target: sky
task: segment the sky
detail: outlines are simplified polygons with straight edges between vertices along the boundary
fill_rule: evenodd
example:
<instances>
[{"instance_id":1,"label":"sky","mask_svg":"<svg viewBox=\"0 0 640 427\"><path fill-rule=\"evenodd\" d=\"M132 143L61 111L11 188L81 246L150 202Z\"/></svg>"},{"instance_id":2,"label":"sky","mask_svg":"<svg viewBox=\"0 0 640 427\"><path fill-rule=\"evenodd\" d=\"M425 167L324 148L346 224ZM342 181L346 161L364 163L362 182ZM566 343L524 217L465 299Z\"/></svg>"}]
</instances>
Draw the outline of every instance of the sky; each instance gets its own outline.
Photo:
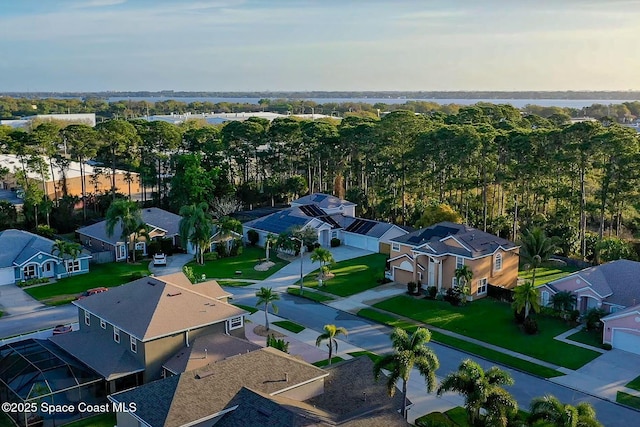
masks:
<instances>
[{"instance_id":1,"label":"sky","mask_svg":"<svg viewBox=\"0 0 640 427\"><path fill-rule=\"evenodd\" d=\"M640 0L229 0L0 0L0 91L140 91L144 90L219 91L358 91L479 90L510 91L539 90L640 90Z\"/></svg>"}]
</instances>

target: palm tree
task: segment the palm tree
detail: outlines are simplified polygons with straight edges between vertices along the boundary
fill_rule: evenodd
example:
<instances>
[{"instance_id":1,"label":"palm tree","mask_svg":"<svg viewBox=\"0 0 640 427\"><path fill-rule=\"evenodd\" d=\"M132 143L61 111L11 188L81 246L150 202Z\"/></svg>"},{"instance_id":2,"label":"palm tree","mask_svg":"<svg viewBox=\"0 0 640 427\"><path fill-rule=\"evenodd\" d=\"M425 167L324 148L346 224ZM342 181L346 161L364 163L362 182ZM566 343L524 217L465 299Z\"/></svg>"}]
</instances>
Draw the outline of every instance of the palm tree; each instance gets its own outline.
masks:
<instances>
[{"instance_id":1,"label":"palm tree","mask_svg":"<svg viewBox=\"0 0 640 427\"><path fill-rule=\"evenodd\" d=\"M530 415L529 419L532 423L539 420L544 420L554 426L561 427L602 427L601 423L597 421L595 411L591 405L585 402L582 402L575 406L564 404L555 397L551 395L547 395L533 399L530 408Z\"/></svg>"},{"instance_id":2,"label":"palm tree","mask_svg":"<svg viewBox=\"0 0 640 427\"><path fill-rule=\"evenodd\" d=\"M128 250L131 242L131 235L136 232L139 225L143 222L139 205L135 202L127 200L114 200L111 204L106 214L106 230L109 237L113 235L116 225L120 223L122 230L120 236L127 245Z\"/></svg>"},{"instance_id":3,"label":"palm tree","mask_svg":"<svg viewBox=\"0 0 640 427\"><path fill-rule=\"evenodd\" d=\"M463 361L456 372L449 373L443 380L437 391L439 396L448 391L457 392L465 397L465 407L467 411L470 425L474 425L480 418L480 411L483 407L488 412L487 416L505 426L507 415L517 411L517 404L511 395L500 386L505 385L511 385L515 382L508 373L496 367L492 368L485 372L479 364L468 359Z\"/></svg>"},{"instance_id":4,"label":"palm tree","mask_svg":"<svg viewBox=\"0 0 640 427\"><path fill-rule=\"evenodd\" d=\"M320 277L324 278L324 277L330 273L328 265L334 263L335 261L332 254L328 249L322 248L316 248L311 254L310 258L312 262L320 262L321 270ZM322 284L322 279L320 279L320 284Z\"/></svg>"},{"instance_id":5,"label":"palm tree","mask_svg":"<svg viewBox=\"0 0 640 427\"><path fill-rule=\"evenodd\" d=\"M204 254L205 250L209 245L212 233L213 221L208 211L208 206L206 202L202 202L198 204L188 205L181 208L179 213L182 217L179 227L180 234L180 238L184 245L190 242L194 247L196 251L196 261L200 264L204 264Z\"/></svg>"},{"instance_id":6,"label":"palm tree","mask_svg":"<svg viewBox=\"0 0 640 427\"><path fill-rule=\"evenodd\" d=\"M458 286L461 287L470 286L471 282L473 278L473 272L469 266L464 265L454 271L455 276Z\"/></svg>"},{"instance_id":7,"label":"palm tree","mask_svg":"<svg viewBox=\"0 0 640 427\"><path fill-rule=\"evenodd\" d=\"M541 264L549 259L555 252L557 248L556 243L557 239L547 237L543 229L539 227L535 227L531 230L527 230L523 235L520 244L521 244L520 257L533 269L532 280L531 279L532 286L535 286L535 280L536 270Z\"/></svg>"},{"instance_id":8,"label":"palm tree","mask_svg":"<svg viewBox=\"0 0 640 427\"><path fill-rule=\"evenodd\" d=\"M270 261L270 247L275 244L277 243L277 236L272 235L274 234L269 233L266 238L265 241L265 257L266 261Z\"/></svg>"},{"instance_id":9,"label":"palm tree","mask_svg":"<svg viewBox=\"0 0 640 427\"><path fill-rule=\"evenodd\" d=\"M329 350L328 363L330 366L333 353L334 347L337 354L338 348L338 343L336 337L337 335L341 335L347 336L348 332L345 328L341 327L331 324L324 325L325 332L319 335L316 340L316 346L320 346L323 341L327 341L327 346Z\"/></svg>"},{"instance_id":10,"label":"palm tree","mask_svg":"<svg viewBox=\"0 0 640 427\"><path fill-rule=\"evenodd\" d=\"M136 245L139 241L141 237L145 237L147 243L150 239L148 230L148 226L143 220L133 229L136 230L132 233L133 243L133 262L136 263Z\"/></svg>"},{"instance_id":11,"label":"palm tree","mask_svg":"<svg viewBox=\"0 0 640 427\"><path fill-rule=\"evenodd\" d=\"M514 295L513 307L519 314L524 308L524 319L528 317L531 310L537 313L540 309L539 297L537 292L532 283L527 281L523 285L517 286L514 290Z\"/></svg>"},{"instance_id":12,"label":"palm tree","mask_svg":"<svg viewBox=\"0 0 640 427\"><path fill-rule=\"evenodd\" d=\"M573 310L577 302L577 296L570 291L561 291L551 296L550 301L554 309L563 313Z\"/></svg>"},{"instance_id":13,"label":"palm tree","mask_svg":"<svg viewBox=\"0 0 640 427\"><path fill-rule=\"evenodd\" d=\"M387 391L392 398L395 394L397 381L401 379L402 383L403 404L401 410L403 417L407 419L407 384L412 370L415 365L422 376L424 376L428 392L432 392L436 385L435 371L439 368L439 360L433 351L426 346L431 337L430 330L423 328L419 328L410 336L403 329L395 328L391 335L392 344L394 352L383 357L374 364L374 375L377 380L384 368L390 372L387 384Z\"/></svg>"},{"instance_id":14,"label":"palm tree","mask_svg":"<svg viewBox=\"0 0 640 427\"><path fill-rule=\"evenodd\" d=\"M81 246L78 243L61 240L56 240L52 246L52 250L51 253L58 256L63 262L67 259L71 259L75 261L80 254L82 250ZM65 271L68 277L69 275L68 267L65 263Z\"/></svg>"},{"instance_id":15,"label":"palm tree","mask_svg":"<svg viewBox=\"0 0 640 427\"><path fill-rule=\"evenodd\" d=\"M270 329L268 318L268 308L270 304L275 315L278 313L278 307L273 303L281 298L277 293L273 292L272 288L261 287L259 291L255 294L258 299L256 303L256 306L264 305L266 331Z\"/></svg>"}]
</instances>

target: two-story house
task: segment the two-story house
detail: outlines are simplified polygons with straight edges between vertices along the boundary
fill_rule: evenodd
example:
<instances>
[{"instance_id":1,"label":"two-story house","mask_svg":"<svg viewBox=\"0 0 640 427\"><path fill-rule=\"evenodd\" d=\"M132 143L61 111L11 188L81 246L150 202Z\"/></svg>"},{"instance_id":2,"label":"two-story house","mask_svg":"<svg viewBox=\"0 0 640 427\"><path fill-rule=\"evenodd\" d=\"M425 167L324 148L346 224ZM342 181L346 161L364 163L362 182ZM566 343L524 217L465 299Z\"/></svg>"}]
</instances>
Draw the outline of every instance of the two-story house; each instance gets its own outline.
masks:
<instances>
[{"instance_id":1,"label":"two-story house","mask_svg":"<svg viewBox=\"0 0 640 427\"><path fill-rule=\"evenodd\" d=\"M109 392L115 392L161 378L163 371L162 365L180 350L191 346L195 339L213 334L225 334L244 338L244 317L247 312L226 302L229 295L214 280L194 285L181 273L158 277L145 277L110 290L73 302L78 307L80 330L52 337L51 341L101 375L107 382Z\"/></svg>"},{"instance_id":2,"label":"two-story house","mask_svg":"<svg viewBox=\"0 0 640 427\"><path fill-rule=\"evenodd\" d=\"M389 269L392 280L405 284L412 281L424 286L435 286L440 292L457 284L455 271L464 265L468 266L473 274L470 292L473 299L486 296L489 284L506 288L514 288L517 282L519 255L519 247L511 241L499 237L464 225L447 222L442 222L426 228L392 239Z\"/></svg>"}]
</instances>

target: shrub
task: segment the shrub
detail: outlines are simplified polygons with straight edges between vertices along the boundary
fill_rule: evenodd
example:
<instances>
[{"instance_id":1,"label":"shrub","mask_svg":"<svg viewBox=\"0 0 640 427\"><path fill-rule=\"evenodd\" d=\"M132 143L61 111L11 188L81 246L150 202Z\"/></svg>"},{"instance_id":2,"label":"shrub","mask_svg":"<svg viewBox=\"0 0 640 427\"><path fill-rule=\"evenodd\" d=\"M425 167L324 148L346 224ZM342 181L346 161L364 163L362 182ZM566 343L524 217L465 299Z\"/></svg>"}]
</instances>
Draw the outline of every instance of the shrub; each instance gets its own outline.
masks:
<instances>
[{"instance_id":1,"label":"shrub","mask_svg":"<svg viewBox=\"0 0 640 427\"><path fill-rule=\"evenodd\" d=\"M217 252L208 252L204 254L204 261L214 261L218 259L218 255Z\"/></svg>"},{"instance_id":2,"label":"shrub","mask_svg":"<svg viewBox=\"0 0 640 427\"><path fill-rule=\"evenodd\" d=\"M452 305L457 306L466 302L466 296L462 288L456 286L447 289L444 299L452 304Z\"/></svg>"},{"instance_id":3,"label":"shrub","mask_svg":"<svg viewBox=\"0 0 640 427\"><path fill-rule=\"evenodd\" d=\"M411 281L407 283L407 285L408 293L411 295L415 295L417 290L418 286L416 282Z\"/></svg>"},{"instance_id":4,"label":"shrub","mask_svg":"<svg viewBox=\"0 0 640 427\"><path fill-rule=\"evenodd\" d=\"M49 278L36 278L18 283L18 287L25 287L40 284L47 283L49 282Z\"/></svg>"},{"instance_id":5,"label":"shrub","mask_svg":"<svg viewBox=\"0 0 640 427\"><path fill-rule=\"evenodd\" d=\"M426 288L427 293L427 297L434 300L437 294L437 287L435 286L430 286Z\"/></svg>"},{"instance_id":6,"label":"shrub","mask_svg":"<svg viewBox=\"0 0 640 427\"><path fill-rule=\"evenodd\" d=\"M601 309L597 308L593 308L588 310L585 316L586 330L597 330L601 329L602 325L600 320L606 313Z\"/></svg>"},{"instance_id":7,"label":"shrub","mask_svg":"<svg viewBox=\"0 0 640 427\"><path fill-rule=\"evenodd\" d=\"M415 425L418 427L451 427L458 426L447 415L440 412L433 412L418 418L415 421Z\"/></svg>"},{"instance_id":8,"label":"shrub","mask_svg":"<svg viewBox=\"0 0 640 427\"><path fill-rule=\"evenodd\" d=\"M57 233L57 231L49 226L45 225L39 225L36 230L36 234L37 234L50 239L53 239L55 234Z\"/></svg>"},{"instance_id":9,"label":"shrub","mask_svg":"<svg viewBox=\"0 0 640 427\"><path fill-rule=\"evenodd\" d=\"M333 247L337 247L341 245L341 240L337 238L332 238L330 242L330 246Z\"/></svg>"},{"instance_id":10,"label":"shrub","mask_svg":"<svg viewBox=\"0 0 640 427\"><path fill-rule=\"evenodd\" d=\"M259 233L256 231L252 229L251 229L247 231L247 238L251 246L255 246L258 243L259 239Z\"/></svg>"},{"instance_id":11,"label":"shrub","mask_svg":"<svg viewBox=\"0 0 640 427\"><path fill-rule=\"evenodd\" d=\"M580 315L580 312L577 310L572 310L569 314L569 320L573 321L571 322L576 322L578 319Z\"/></svg>"},{"instance_id":12,"label":"shrub","mask_svg":"<svg viewBox=\"0 0 640 427\"><path fill-rule=\"evenodd\" d=\"M288 353L289 344L291 344L289 342L285 342L284 339L277 339L273 334L269 334L267 338L267 347L272 347L283 352Z\"/></svg>"},{"instance_id":13,"label":"shrub","mask_svg":"<svg viewBox=\"0 0 640 427\"><path fill-rule=\"evenodd\" d=\"M174 254L174 249L173 242L171 238L163 238L161 239L160 240L160 246L161 252L169 256Z\"/></svg>"},{"instance_id":14,"label":"shrub","mask_svg":"<svg viewBox=\"0 0 640 427\"><path fill-rule=\"evenodd\" d=\"M184 274L189 279L191 283L196 283L196 280L194 272L192 267L184 265L182 269ZM206 253L205 256L207 255Z\"/></svg>"},{"instance_id":15,"label":"shrub","mask_svg":"<svg viewBox=\"0 0 640 427\"><path fill-rule=\"evenodd\" d=\"M137 271L132 273L129 276L130 281L132 281L145 277L145 274L141 272Z\"/></svg>"},{"instance_id":16,"label":"shrub","mask_svg":"<svg viewBox=\"0 0 640 427\"><path fill-rule=\"evenodd\" d=\"M514 309L513 311L514 317L516 324L523 324L523 323L525 319L524 314L524 310L522 310L518 311Z\"/></svg>"},{"instance_id":17,"label":"shrub","mask_svg":"<svg viewBox=\"0 0 640 427\"><path fill-rule=\"evenodd\" d=\"M152 256L158 253L162 253L161 244L158 240L152 240L148 243L147 248L148 254Z\"/></svg>"},{"instance_id":18,"label":"shrub","mask_svg":"<svg viewBox=\"0 0 640 427\"><path fill-rule=\"evenodd\" d=\"M539 328L537 321L531 316L527 318L523 321L524 331L528 334L532 335L537 333Z\"/></svg>"},{"instance_id":19,"label":"shrub","mask_svg":"<svg viewBox=\"0 0 640 427\"><path fill-rule=\"evenodd\" d=\"M610 350L612 349L612 345L608 343L604 343L603 345L602 343L602 348L605 350Z\"/></svg>"}]
</instances>

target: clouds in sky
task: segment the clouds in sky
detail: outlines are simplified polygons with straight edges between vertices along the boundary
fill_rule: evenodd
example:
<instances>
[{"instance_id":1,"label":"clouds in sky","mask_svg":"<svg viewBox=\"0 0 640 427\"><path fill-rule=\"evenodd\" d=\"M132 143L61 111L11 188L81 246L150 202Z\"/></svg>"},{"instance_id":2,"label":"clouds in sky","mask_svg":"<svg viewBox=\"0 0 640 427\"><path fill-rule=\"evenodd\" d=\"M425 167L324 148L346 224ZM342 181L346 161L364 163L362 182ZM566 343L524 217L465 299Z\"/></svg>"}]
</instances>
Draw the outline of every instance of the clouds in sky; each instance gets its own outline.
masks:
<instances>
[{"instance_id":1,"label":"clouds in sky","mask_svg":"<svg viewBox=\"0 0 640 427\"><path fill-rule=\"evenodd\" d=\"M1 91L79 90L513 90L575 90L638 89L636 69L640 68L637 42L640 31L640 1L630 0L518 0L456 1L392 1L203 0L58 0L54 2L0 0Z\"/></svg>"}]
</instances>

